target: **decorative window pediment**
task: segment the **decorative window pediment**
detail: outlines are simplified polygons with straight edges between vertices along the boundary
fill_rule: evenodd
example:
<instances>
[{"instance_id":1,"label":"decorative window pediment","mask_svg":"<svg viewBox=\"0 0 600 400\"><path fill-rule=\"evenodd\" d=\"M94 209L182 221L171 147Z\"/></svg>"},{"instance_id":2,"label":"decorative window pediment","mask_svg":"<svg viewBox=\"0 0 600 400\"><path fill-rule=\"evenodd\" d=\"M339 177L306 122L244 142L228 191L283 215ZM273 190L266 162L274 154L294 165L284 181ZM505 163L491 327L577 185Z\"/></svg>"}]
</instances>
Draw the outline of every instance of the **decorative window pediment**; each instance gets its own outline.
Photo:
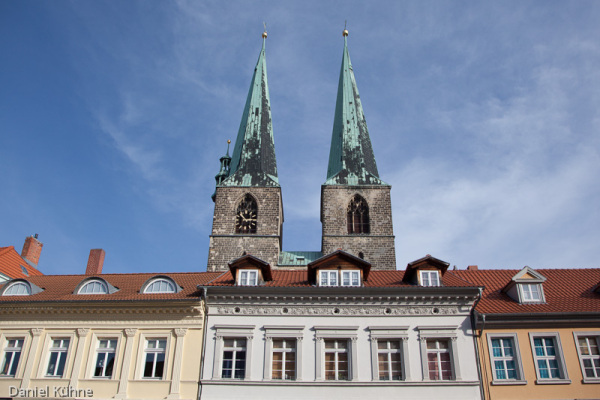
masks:
<instances>
[{"instance_id":1,"label":"decorative window pediment","mask_svg":"<svg viewBox=\"0 0 600 400\"><path fill-rule=\"evenodd\" d=\"M174 293L179 293L182 289L173 279L167 276L161 275L160 276L156 276L148 280L142 287L141 293L148 294L155 294Z\"/></svg>"},{"instance_id":2,"label":"decorative window pediment","mask_svg":"<svg viewBox=\"0 0 600 400\"><path fill-rule=\"evenodd\" d=\"M546 278L534 270L527 266L513 276L510 282L501 290L514 300L523 304L544 303L545 299L543 289L543 284L546 280Z\"/></svg>"},{"instance_id":3,"label":"decorative window pediment","mask_svg":"<svg viewBox=\"0 0 600 400\"><path fill-rule=\"evenodd\" d=\"M22 279L15 279L7 282L1 290L0 289L0 294L4 296L26 296L36 294L41 292L44 290L26 280Z\"/></svg>"},{"instance_id":4,"label":"decorative window pediment","mask_svg":"<svg viewBox=\"0 0 600 400\"><path fill-rule=\"evenodd\" d=\"M308 264L308 277L309 281L319 286L362 286L363 281L367 280L371 267L370 263L360 258L354 256L341 250L338 250Z\"/></svg>"}]
</instances>

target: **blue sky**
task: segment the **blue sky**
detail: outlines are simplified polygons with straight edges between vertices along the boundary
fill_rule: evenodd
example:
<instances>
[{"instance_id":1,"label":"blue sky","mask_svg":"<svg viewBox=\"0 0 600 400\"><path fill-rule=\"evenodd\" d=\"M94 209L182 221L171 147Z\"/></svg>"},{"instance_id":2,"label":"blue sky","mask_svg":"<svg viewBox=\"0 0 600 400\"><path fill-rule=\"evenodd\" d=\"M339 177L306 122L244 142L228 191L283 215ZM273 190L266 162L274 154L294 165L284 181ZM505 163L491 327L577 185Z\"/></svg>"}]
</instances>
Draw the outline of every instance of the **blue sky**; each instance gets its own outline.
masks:
<instances>
[{"instance_id":1,"label":"blue sky","mask_svg":"<svg viewBox=\"0 0 600 400\"><path fill-rule=\"evenodd\" d=\"M600 3L592 1L369 1L252 1L0 1L0 172L0 246L14 245L20 251L25 236L38 232L44 245L39 267L46 274L84 273L90 248L106 249L104 272L205 271L213 208L214 178L228 139L235 139L251 76L261 45L262 22L268 22L267 63L277 159L284 204L284 250L320 250L319 187L325 180L342 48L344 20L348 20L349 48L381 178L391 184L398 267L429 253L463 269L472 263L487 268L599 267L600 252Z\"/></svg>"}]
</instances>

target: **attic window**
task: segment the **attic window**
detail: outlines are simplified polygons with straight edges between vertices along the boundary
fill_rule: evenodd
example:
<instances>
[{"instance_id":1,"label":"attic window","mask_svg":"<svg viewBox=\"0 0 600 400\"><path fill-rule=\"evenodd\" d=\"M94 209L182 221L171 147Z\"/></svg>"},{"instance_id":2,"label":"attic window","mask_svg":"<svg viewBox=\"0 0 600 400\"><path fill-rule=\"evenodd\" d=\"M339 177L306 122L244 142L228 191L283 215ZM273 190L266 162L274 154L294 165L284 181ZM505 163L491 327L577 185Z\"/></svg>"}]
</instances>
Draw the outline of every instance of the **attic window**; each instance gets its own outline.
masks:
<instances>
[{"instance_id":1,"label":"attic window","mask_svg":"<svg viewBox=\"0 0 600 400\"><path fill-rule=\"evenodd\" d=\"M319 286L361 286L360 270L343 270L338 272L337 270L321 270L319 273Z\"/></svg>"},{"instance_id":2,"label":"attic window","mask_svg":"<svg viewBox=\"0 0 600 400\"><path fill-rule=\"evenodd\" d=\"M31 288L27 283L23 282L16 282L11 284L4 290L3 295L8 296L22 296L31 295Z\"/></svg>"},{"instance_id":3,"label":"attic window","mask_svg":"<svg viewBox=\"0 0 600 400\"><path fill-rule=\"evenodd\" d=\"M26 268L22 265L20 266L22 271L25 276L29 276L29 274Z\"/></svg>"},{"instance_id":4,"label":"attic window","mask_svg":"<svg viewBox=\"0 0 600 400\"><path fill-rule=\"evenodd\" d=\"M240 270L239 273L238 285L243 286L256 286L258 281L258 271L256 270Z\"/></svg>"},{"instance_id":5,"label":"attic window","mask_svg":"<svg viewBox=\"0 0 600 400\"><path fill-rule=\"evenodd\" d=\"M155 278L148 283L145 287L142 292L146 294L177 293L177 287L175 283L171 280L166 278Z\"/></svg>"},{"instance_id":6,"label":"attic window","mask_svg":"<svg viewBox=\"0 0 600 400\"><path fill-rule=\"evenodd\" d=\"M82 286L78 293L79 294L108 294L108 287L105 282L98 280L90 280Z\"/></svg>"},{"instance_id":7,"label":"attic window","mask_svg":"<svg viewBox=\"0 0 600 400\"><path fill-rule=\"evenodd\" d=\"M519 288L522 302L527 303L536 303L543 302L542 293L542 289L541 284L528 284L520 283Z\"/></svg>"},{"instance_id":8,"label":"attic window","mask_svg":"<svg viewBox=\"0 0 600 400\"><path fill-rule=\"evenodd\" d=\"M440 286L439 271L435 270L421 270L420 272L419 270L420 276L420 285L422 286L435 287Z\"/></svg>"}]
</instances>

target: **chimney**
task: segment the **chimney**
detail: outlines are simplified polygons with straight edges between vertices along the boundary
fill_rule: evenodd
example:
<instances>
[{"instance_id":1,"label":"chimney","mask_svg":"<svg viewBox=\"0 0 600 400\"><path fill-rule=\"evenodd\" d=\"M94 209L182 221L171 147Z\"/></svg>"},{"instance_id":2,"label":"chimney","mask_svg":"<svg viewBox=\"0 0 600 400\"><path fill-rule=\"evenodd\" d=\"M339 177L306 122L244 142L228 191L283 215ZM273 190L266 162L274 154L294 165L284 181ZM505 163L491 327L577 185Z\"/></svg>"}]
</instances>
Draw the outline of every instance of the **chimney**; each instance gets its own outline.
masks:
<instances>
[{"instance_id":1,"label":"chimney","mask_svg":"<svg viewBox=\"0 0 600 400\"><path fill-rule=\"evenodd\" d=\"M41 252L43 245L38 239L38 234L37 234L27 237L26 237L23 248L21 253L21 257L22 257L36 268L39 261Z\"/></svg>"},{"instance_id":2,"label":"chimney","mask_svg":"<svg viewBox=\"0 0 600 400\"><path fill-rule=\"evenodd\" d=\"M476 265L469 265L467 268L467 270L472 271L476 271L478 270L478 266Z\"/></svg>"},{"instance_id":3,"label":"chimney","mask_svg":"<svg viewBox=\"0 0 600 400\"><path fill-rule=\"evenodd\" d=\"M102 273L102 271L105 255L105 251L102 249L91 249L86 270L86 275L98 275Z\"/></svg>"}]
</instances>

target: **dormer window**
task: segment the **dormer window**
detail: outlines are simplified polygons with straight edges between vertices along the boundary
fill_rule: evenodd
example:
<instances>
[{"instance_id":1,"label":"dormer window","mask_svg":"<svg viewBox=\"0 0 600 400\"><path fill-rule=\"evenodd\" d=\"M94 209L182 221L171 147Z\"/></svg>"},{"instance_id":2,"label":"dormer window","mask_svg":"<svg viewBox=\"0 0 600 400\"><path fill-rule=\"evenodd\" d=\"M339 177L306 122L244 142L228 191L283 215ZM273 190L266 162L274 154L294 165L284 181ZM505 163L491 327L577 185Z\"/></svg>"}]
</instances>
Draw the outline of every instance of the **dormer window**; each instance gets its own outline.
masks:
<instances>
[{"instance_id":1,"label":"dormer window","mask_svg":"<svg viewBox=\"0 0 600 400\"><path fill-rule=\"evenodd\" d=\"M108 287L105 282L98 280L90 280L84 284L78 292L78 294L108 294Z\"/></svg>"},{"instance_id":2,"label":"dormer window","mask_svg":"<svg viewBox=\"0 0 600 400\"><path fill-rule=\"evenodd\" d=\"M319 273L320 280L319 281L319 286L361 286L360 271L358 270L343 270L339 271L335 270L321 270Z\"/></svg>"},{"instance_id":3,"label":"dormer window","mask_svg":"<svg viewBox=\"0 0 600 400\"><path fill-rule=\"evenodd\" d=\"M545 299L543 289L543 284L546 280L546 278L531 268L526 266L514 276L513 275L511 281L501 290L514 300L522 304L527 304L544 303Z\"/></svg>"},{"instance_id":4,"label":"dormer window","mask_svg":"<svg viewBox=\"0 0 600 400\"><path fill-rule=\"evenodd\" d=\"M31 295L31 288L28 284L24 282L19 281L14 283L13 283L4 290L2 294L6 296L22 296Z\"/></svg>"},{"instance_id":5,"label":"dormer window","mask_svg":"<svg viewBox=\"0 0 600 400\"><path fill-rule=\"evenodd\" d=\"M440 286L439 271L435 270L421 270L420 273L420 282L421 286L435 287Z\"/></svg>"},{"instance_id":6,"label":"dormer window","mask_svg":"<svg viewBox=\"0 0 600 400\"><path fill-rule=\"evenodd\" d=\"M340 271L342 276L341 282L341 286L360 286L360 271L356 270L349 271L345 270L347 271Z\"/></svg>"},{"instance_id":7,"label":"dormer window","mask_svg":"<svg viewBox=\"0 0 600 400\"><path fill-rule=\"evenodd\" d=\"M541 292L541 288L540 284L518 284L521 292L521 297L523 302L541 302L542 300Z\"/></svg>"},{"instance_id":8,"label":"dormer window","mask_svg":"<svg viewBox=\"0 0 600 400\"><path fill-rule=\"evenodd\" d=\"M179 293L182 289L173 279L167 276L157 276L150 279L142 286L141 293L148 294L158 294L175 293Z\"/></svg>"},{"instance_id":9,"label":"dormer window","mask_svg":"<svg viewBox=\"0 0 600 400\"><path fill-rule=\"evenodd\" d=\"M364 260L342 250L338 250L308 264L308 279L311 284L324 287L342 286L349 287L359 287L368 280L371 264Z\"/></svg>"},{"instance_id":10,"label":"dormer window","mask_svg":"<svg viewBox=\"0 0 600 400\"><path fill-rule=\"evenodd\" d=\"M258 282L258 270L240 270L239 272L239 276L238 285L243 286L256 286Z\"/></svg>"},{"instance_id":11,"label":"dormer window","mask_svg":"<svg viewBox=\"0 0 600 400\"><path fill-rule=\"evenodd\" d=\"M334 270L333 271L329 270L330 271L320 271L320 286L338 286L338 271Z\"/></svg>"}]
</instances>

